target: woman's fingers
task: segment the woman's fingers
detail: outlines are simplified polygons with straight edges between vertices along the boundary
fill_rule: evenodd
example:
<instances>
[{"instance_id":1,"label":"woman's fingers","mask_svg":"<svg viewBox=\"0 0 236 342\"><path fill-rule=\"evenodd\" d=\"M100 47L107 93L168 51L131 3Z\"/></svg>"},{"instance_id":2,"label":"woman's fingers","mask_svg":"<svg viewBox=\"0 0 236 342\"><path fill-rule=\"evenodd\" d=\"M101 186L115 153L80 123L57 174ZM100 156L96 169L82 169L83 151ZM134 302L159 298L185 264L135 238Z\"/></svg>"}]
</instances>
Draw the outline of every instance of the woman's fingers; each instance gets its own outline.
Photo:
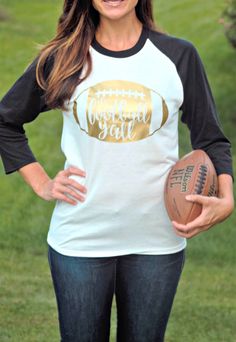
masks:
<instances>
[{"instance_id":1,"label":"woman's fingers","mask_svg":"<svg viewBox=\"0 0 236 342\"><path fill-rule=\"evenodd\" d=\"M77 200L83 202L85 199L85 197L78 193L77 189L85 194L87 191L86 187L73 179L69 178L69 176L74 175L78 175L84 177L86 175L85 171L75 167L70 167L66 169L59 171L54 179L48 184L47 188L47 192L48 192L51 199L54 199L61 200L74 205L77 204ZM69 197L71 196L72 198Z\"/></svg>"},{"instance_id":2,"label":"woman's fingers","mask_svg":"<svg viewBox=\"0 0 236 342\"><path fill-rule=\"evenodd\" d=\"M208 230L211 226L212 225L207 224L200 227L196 227L192 228L187 225L182 225L177 223L173 221L173 227L176 233L176 234L180 236L188 239L192 238L192 237L197 235L203 231Z\"/></svg>"},{"instance_id":3,"label":"woman's fingers","mask_svg":"<svg viewBox=\"0 0 236 342\"><path fill-rule=\"evenodd\" d=\"M78 168L74 167L70 167L58 173L58 178L61 183L65 185L69 185L76 188L84 193L88 192L87 191L86 187L78 182L70 178L69 177L69 176L74 175L78 175L84 177L86 176L86 172Z\"/></svg>"},{"instance_id":4,"label":"woman's fingers","mask_svg":"<svg viewBox=\"0 0 236 342\"><path fill-rule=\"evenodd\" d=\"M178 223L174 221L172 221L172 222L176 229L184 232L186 231L190 231L197 228L201 228L210 223L209 220L209 219L203 212L202 214L192 221L186 224L186 225Z\"/></svg>"},{"instance_id":5,"label":"woman's fingers","mask_svg":"<svg viewBox=\"0 0 236 342\"><path fill-rule=\"evenodd\" d=\"M194 194L190 195L188 195L186 196L186 200L191 202L195 202L202 205L208 205L212 198L211 198L207 196L200 195Z\"/></svg>"},{"instance_id":6,"label":"woman's fingers","mask_svg":"<svg viewBox=\"0 0 236 342\"><path fill-rule=\"evenodd\" d=\"M55 199L63 201L73 205L76 205L77 203L78 202L69 198L65 195L59 192L57 193L55 193L55 197L52 198Z\"/></svg>"},{"instance_id":7,"label":"woman's fingers","mask_svg":"<svg viewBox=\"0 0 236 342\"><path fill-rule=\"evenodd\" d=\"M87 191L86 187L83 185L74 180L69 178L63 177L62 182L62 184L67 185L69 185L79 190L84 193L88 192Z\"/></svg>"},{"instance_id":8,"label":"woman's fingers","mask_svg":"<svg viewBox=\"0 0 236 342\"><path fill-rule=\"evenodd\" d=\"M177 221L172 221L172 223L176 233L180 236L187 238L190 238L200 233L201 232L206 230L212 226L214 221L214 217L213 217L211 212L207 209L203 209L202 212L197 218L190 222L186 224L182 224L175 222Z\"/></svg>"},{"instance_id":9,"label":"woman's fingers","mask_svg":"<svg viewBox=\"0 0 236 342\"><path fill-rule=\"evenodd\" d=\"M199 230L197 230L190 232L187 231L183 232L178 230L174 228L176 234L181 237L189 239L190 238L198 234L199 232Z\"/></svg>"},{"instance_id":10,"label":"woman's fingers","mask_svg":"<svg viewBox=\"0 0 236 342\"><path fill-rule=\"evenodd\" d=\"M193 237L201 232L206 230L212 226L215 222L215 217L213 208L217 205L218 201L218 199L213 197L209 197L200 195L189 195L185 197L189 201L190 201L201 204L202 206L202 211L200 215L195 219L193 221L189 222L186 224L181 224L175 221L172 221L173 226L177 234L184 237L189 238Z\"/></svg>"},{"instance_id":11,"label":"woman's fingers","mask_svg":"<svg viewBox=\"0 0 236 342\"><path fill-rule=\"evenodd\" d=\"M59 193L65 194L65 193L70 195L76 199L80 201L84 201L85 200L84 196L83 196L79 194L73 189L72 190L69 186L59 185L58 185L55 192L56 194Z\"/></svg>"},{"instance_id":12,"label":"woman's fingers","mask_svg":"<svg viewBox=\"0 0 236 342\"><path fill-rule=\"evenodd\" d=\"M86 174L86 172L78 168L74 167L70 167L62 171L63 174L67 177L68 177L75 174L76 175L85 176Z\"/></svg>"}]
</instances>

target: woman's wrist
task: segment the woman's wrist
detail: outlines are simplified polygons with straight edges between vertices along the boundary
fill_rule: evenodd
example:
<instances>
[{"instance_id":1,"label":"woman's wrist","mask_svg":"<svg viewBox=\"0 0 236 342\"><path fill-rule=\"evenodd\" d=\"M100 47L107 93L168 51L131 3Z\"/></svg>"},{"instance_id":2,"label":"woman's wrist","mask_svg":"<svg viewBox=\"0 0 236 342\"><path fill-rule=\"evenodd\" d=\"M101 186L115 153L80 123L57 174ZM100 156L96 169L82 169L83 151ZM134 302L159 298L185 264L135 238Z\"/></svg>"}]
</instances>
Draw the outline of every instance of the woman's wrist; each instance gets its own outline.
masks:
<instances>
[{"instance_id":1,"label":"woman's wrist","mask_svg":"<svg viewBox=\"0 0 236 342\"><path fill-rule=\"evenodd\" d=\"M18 170L21 175L24 179L25 181L39 197L44 198L44 185L51 180L51 179L45 171L43 167L37 162L35 162L27 165L23 167Z\"/></svg>"},{"instance_id":2,"label":"woman's wrist","mask_svg":"<svg viewBox=\"0 0 236 342\"><path fill-rule=\"evenodd\" d=\"M229 197L233 197L233 183L232 176L228 174L221 174L219 175L218 176L218 197L222 198Z\"/></svg>"},{"instance_id":3,"label":"woman's wrist","mask_svg":"<svg viewBox=\"0 0 236 342\"><path fill-rule=\"evenodd\" d=\"M222 199L224 202L224 203L228 208L229 212L232 212L234 208L234 203L233 184L233 180L231 175L227 174L220 174L218 177L218 198Z\"/></svg>"},{"instance_id":4,"label":"woman's wrist","mask_svg":"<svg viewBox=\"0 0 236 342\"><path fill-rule=\"evenodd\" d=\"M45 200L50 200L51 198L48 194L47 188L49 187L48 183L53 181L52 180L51 178L46 178L48 179L43 180L39 183L36 186L34 190L36 194L40 197Z\"/></svg>"}]
</instances>

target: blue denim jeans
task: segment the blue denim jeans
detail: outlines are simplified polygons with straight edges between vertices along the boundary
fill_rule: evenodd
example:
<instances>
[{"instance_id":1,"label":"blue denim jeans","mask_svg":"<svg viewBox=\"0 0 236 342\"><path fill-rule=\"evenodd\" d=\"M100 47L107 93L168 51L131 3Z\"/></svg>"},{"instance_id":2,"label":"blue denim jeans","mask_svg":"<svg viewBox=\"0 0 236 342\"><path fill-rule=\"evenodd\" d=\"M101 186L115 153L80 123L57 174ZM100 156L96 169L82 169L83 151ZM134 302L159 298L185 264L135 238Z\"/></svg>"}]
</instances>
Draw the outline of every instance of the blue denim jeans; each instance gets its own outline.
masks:
<instances>
[{"instance_id":1,"label":"blue denim jeans","mask_svg":"<svg viewBox=\"0 0 236 342\"><path fill-rule=\"evenodd\" d=\"M185 259L185 251L164 255L147 255L133 254L110 257L74 257L62 255L49 246L48 251L48 258L57 302L59 326L61 337L61 342L109 342L111 309L113 296L115 294L117 313L117 342L159 342L164 341L164 336L171 309Z\"/></svg>"}]
</instances>

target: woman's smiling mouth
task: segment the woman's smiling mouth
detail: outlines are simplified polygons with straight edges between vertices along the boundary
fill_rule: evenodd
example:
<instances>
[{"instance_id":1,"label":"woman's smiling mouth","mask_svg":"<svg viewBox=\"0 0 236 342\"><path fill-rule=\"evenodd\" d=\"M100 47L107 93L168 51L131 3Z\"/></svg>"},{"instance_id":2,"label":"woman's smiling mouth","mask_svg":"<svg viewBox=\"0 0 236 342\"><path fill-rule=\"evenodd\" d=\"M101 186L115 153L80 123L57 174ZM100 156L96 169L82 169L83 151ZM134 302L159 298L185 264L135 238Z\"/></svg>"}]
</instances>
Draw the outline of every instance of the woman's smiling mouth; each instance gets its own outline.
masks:
<instances>
[{"instance_id":1,"label":"woman's smiling mouth","mask_svg":"<svg viewBox=\"0 0 236 342\"><path fill-rule=\"evenodd\" d=\"M103 2L112 7L117 7L123 2L125 1L123 0L103 0Z\"/></svg>"}]
</instances>

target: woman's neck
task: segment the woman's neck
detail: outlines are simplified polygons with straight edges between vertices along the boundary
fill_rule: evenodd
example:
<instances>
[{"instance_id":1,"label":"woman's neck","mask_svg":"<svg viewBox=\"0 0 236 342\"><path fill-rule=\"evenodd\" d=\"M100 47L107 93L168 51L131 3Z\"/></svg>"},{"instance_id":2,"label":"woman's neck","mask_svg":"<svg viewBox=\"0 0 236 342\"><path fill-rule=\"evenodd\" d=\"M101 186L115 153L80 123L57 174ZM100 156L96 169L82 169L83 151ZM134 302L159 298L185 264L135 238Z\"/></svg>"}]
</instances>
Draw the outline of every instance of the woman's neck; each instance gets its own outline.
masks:
<instances>
[{"instance_id":1,"label":"woman's neck","mask_svg":"<svg viewBox=\"0 0 236 342\"><path fill-rule=\"evenodd\" d=\"M113 21L101 18L100 22L95 34L96 36L96 40L103 46L112 50L118 50L116 51L127 49L133 46L138 40L141 34L143 24L138 20L136 16L127 20L127 19L117 21Z\"/></svg>"}]
</instances>

